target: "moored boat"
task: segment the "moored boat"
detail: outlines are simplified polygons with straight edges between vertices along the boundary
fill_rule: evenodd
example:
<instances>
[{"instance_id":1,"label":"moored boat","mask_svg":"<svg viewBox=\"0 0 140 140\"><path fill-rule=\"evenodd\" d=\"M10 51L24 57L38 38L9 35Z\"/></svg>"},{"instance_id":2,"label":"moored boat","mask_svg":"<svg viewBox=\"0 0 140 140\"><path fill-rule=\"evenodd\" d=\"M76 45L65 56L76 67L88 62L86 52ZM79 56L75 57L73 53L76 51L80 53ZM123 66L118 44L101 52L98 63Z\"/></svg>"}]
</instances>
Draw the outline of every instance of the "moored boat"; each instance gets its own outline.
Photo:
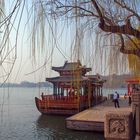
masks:
<instances>
[{"instance_id":1,"label":"moored boat","mask_svg":"<svg viewBox=\"0 0 140 140\"><path fill-rule=\"evenodd\" d=\"M58 77L46 78L46 81L51 82L53 85L53 94L51 95L46 95L42 93L41 98L39 98L35 97L35 100L37 108L42 114L53 114L70 115L75 114L79 112L103 101L104 100L102 92L102 87L105 80L101 79L99 75L86 75L87 72L91 71L91 69L81 65L80 61L74 62L68 62L66 61L64 65L60 67L52 67L52 70L58 71L59 75Z\"/></svg>"}]
</instances>

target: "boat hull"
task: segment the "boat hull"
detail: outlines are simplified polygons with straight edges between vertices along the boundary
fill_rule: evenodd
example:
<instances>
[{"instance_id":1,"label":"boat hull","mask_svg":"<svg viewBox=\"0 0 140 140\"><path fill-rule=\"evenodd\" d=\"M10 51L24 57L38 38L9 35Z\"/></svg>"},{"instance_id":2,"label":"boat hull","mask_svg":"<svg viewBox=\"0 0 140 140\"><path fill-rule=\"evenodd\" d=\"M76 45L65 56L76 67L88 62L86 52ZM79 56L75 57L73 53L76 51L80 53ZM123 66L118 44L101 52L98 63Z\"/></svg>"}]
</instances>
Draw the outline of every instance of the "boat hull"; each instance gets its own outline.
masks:
<instances>
[{"instance_id":1,"label":"boat hull","mask_svg":"<svg viewBox=\"0 0 140 140\"><path fill-rule=\"evenodd\" d=\"M38 109L41 114L50 114L65 115L71 115L75 114L79 112L79 106L78 102L74 101L70 101L54 100L40 99L36 97L35 96L35 101L37 109Z\"/></svg>"}]
</instances>

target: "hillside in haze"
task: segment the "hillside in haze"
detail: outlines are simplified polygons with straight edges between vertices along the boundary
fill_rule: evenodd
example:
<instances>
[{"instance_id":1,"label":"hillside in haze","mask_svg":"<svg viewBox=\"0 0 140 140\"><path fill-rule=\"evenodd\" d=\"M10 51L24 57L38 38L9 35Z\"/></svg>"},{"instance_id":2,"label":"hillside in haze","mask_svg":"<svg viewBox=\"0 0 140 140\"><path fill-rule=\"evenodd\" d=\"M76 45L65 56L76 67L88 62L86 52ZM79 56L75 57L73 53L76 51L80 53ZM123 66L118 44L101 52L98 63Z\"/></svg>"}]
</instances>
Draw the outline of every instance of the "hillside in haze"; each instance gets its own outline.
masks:
<instances>
[{"instance_id":1,"label":"hillside in haze","mask_svg":"<svg viewBox=\"0 0 140 140\"><path fill-rule=\"evenodd\" d=\"M106 76L101 76L103 79L108 80L104 83L104 87L107 88L126 88L127 87L127 83L125 81L130 78L133 78L131 77L133 76L129 75L124 74L126 75L120 75L112 74L114 75Z\"/></svg>"},{"instance_id":2,"label":"hillside in haze","mask_svg":"<svg viewBox=\"0 0 140 140\"><path fill-rule=\"evenodd\" d=\"M102 79L106 80L106 81L103 86L103 87L108 88L126 88L127 86L126 82L125 81L131 77L133 76L129 75L120 75L112 74L114 75L106 76L101 76ZM22 82L18 84L16 83L6 83L1 87L23 87L27 88L34 87L52 87L52 84L48 82L40 82L36 83L25 81Z\"/></svg>"},{"instance_id":3,"label":"hillside in haze","mask_svg":"<svg viewBox=\"0 0 140 140\"><path fill-rule=\"evenodd\" d=\"M52 87L52 84L48 82L40 82L36 83L25 81L22 82L18 84L19 83L5 83L0 87L23 87L27 88L34 87Z\"/></svg>"}]
</instances>

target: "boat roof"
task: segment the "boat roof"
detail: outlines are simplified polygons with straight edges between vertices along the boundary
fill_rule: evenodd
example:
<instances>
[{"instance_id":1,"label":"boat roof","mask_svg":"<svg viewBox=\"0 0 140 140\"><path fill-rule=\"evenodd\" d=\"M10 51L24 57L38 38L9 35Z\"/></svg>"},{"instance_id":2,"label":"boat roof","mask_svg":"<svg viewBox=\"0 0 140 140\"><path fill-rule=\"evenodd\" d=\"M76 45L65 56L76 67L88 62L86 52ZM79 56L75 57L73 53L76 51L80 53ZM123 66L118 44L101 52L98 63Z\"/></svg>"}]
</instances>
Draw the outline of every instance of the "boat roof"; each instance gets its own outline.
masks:
<instances>
[{"instance_id":1,"label":"boat roof","mask_svg":"<svg viewBox=\"0 0 140 140\"><path fill-rule=\"evenodd\" d=\"M54 67L53 65L52 70L54 70L58 72L63 71L72 71L80 69L82 69L86 70L86 72L92 71L91 70L91 68L87 68L84 64L84 66L82 66L80 61L74 62L70 62L66 61L63 66L58 67Z\"/></svg>"},{"instance_id":2,"label":"boat roof","mask_svg":"<svg viewBox=\"0 0 140 140\"><path fill-rule=\"evenodd\" d=\"M67 82L77 82L79 79L80 82L85 81L89 81L87 80L93 81L91 82L95 84L98 83L103 83L107 80L99 79L94 75L87 75L85 76L79 76L79 78L74 76L59 76L50 78L46 78L46 81L53 83L57 83L62 82L60 83L64 82L62 83Z\"/></svg>"},{"instance_id":3,"label":"boat roof","mask_svg":"<svg viewBox=\"0 0 140 140\"><path fill-rule=\"evenodd\" d=\"M89 80L89 78L84 76L80 76L79 78L74 76L57 76L59 77L46 78L46 81L53 82L51 83L60 82L71 82L74 81L72 82L77 81L79 80L80 81L85 81Z\"/></svg>"}]
</instances>

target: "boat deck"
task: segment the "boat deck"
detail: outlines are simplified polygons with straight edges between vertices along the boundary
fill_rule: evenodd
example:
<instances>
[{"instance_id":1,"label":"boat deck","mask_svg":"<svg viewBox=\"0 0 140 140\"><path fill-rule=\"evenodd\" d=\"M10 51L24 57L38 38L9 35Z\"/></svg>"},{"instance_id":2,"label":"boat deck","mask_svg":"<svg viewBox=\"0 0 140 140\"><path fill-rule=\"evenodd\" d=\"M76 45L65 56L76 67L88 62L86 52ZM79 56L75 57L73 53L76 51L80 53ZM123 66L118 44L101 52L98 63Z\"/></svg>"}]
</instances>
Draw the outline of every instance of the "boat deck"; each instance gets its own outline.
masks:
<instances>
[{"instance_id":1,"label":"boat deck","mask_svg":"<svg viewBox=\"0 0 140 140\"><path fill-rule=\"evenodd\" d=\"M108 100L101 104L95 107L93 107L81 112L66 119L66 127L70 129L76 130L91 131L96 131L103 132L104 130L104 126L105 116L107 112L117 111L115 112L119 113L118 112L128 111L132 112L132 108L129 106L128 105L128 100L120 99L120 108L115 108L113 102L110 100Z\"/></svg>"}]
</instances>

